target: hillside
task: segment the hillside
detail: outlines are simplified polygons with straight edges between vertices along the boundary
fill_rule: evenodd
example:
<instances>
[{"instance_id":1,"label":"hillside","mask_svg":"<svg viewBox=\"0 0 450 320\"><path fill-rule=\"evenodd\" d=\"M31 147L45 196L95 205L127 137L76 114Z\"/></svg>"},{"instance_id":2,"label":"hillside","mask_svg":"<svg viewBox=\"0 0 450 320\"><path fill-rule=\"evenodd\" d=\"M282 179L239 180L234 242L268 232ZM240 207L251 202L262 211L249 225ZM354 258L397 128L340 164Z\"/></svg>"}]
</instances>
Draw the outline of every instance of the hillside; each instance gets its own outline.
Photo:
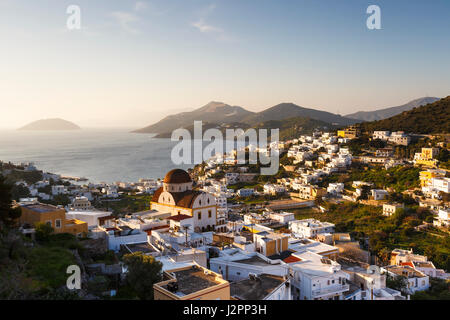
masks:
<instances>
[{"instance_id":1,"label":"hillside","mask_svg":"<svg viewBox=\"0 0 450 320\"><path fill-rule=\"evenodd\" d=\"M232 106L219 102L211 102L200 108L190 112L185 112L168 116L154 124L138 130L132 131L136 133L156 133L166 135L170 133L174 130L181 127L186 128L193 125L193 122L197 120L200 121L219 124L236 122L253 113L237 106Z\"/></svg>"},{"instance_id":2,"label":"hillside","mask_svg":"<svg viewBox=\"0 0 450 320\"><path fill-rule=\"evenodd\" d=\"M57 118L52 119L44 119L35 121L24 126L17 130L38 131L51 131L74 130L80 130L81 128L77 125L69 121Z\"/></svg>"},{"instance_id":3,"label":"hillside","mask_svg":"<svg viewBox=\"0 0 450 320\"><path fill-rule=\"evenodd\" d=\"M336 127L328 123L318 120L301 117L297 117L284 120L271 120L259 123L253 126L243 123L238 122L222 125L215 123L203 123L202 126L203 132L211 128L216 128L220 130L225 138L226 133L226 129L241 129L246 130L250 128L259 129L263 128L268 129L280 129L279 134L280 140L288 140L296 138L300 135L310 133L316 129L321 129L326 130L331 129L335 129ZM154 137L159 138L171 138L171 132L165 132ZM194 126L192 125L185 128L190 132L192 138L193 136ZM268 133L270 136L270 131Z\"/></svg>"},{"instance_id":4,"label":"hillside","mask_svg":"<svg viewBox=\"0 0 450 320\"><path fill-rule=\"evenodd\" d=\"M311 119L323 121L329 123L335 123L341 125L348 125L357 122L353 119L346 118L335 114L323 111L301 107L292 103L282 103L275 106L265 110L261 112L250 115L240 121L247 123L251 125L255 125L257 123L273 120L280 120L298 117L311 118Z\"/></svg>"},{"instance_id":5,"label":"hillside","mask_svg":"<svg viewBox=\"0 0 450 320\"><path fill-rule=\"evenodd\" d=\"M432 97L424 97L409 102L403 105L399 106L386 108L373 111L361 111L354 113L346 115L345 117L359 120L368 121L373 121L385 119L394 116L403 112L408 111L414 108L438 101L440 98Z\"/></svg>"},{"instance_id":6,"label":"hillside","mask_svg":"<svg viewBox=\"0 0 450 320\"><path fill-rule=\"evenodd\" d=\"M309 134L316 129L326 130L325 131L336 128L336 126L326 122L309 118L301 117L292 118L283 120L271 120L258 124L253 128L257 129L262 128L270 129L274 129L279 128L279 137L281 141L293 139L298 137L303 134Z\"/></svg>"},{"instance_id":7,"label":"hillside","mask_svg":"<svg viewBox=\"0 0 450 320\"><path fill-rule=\"evenodd\" d=\"M301 117L321 121L328 124L332 123L336 123L340 125L346 125L358 122L353 119L342 117L333 113L300 107L291 103L283 103L257 113L248 111L241 107L228 105L220 102L211 102L206 105L194 111L181 113L169 116L154 124L138 130L132 131L136 133L157 133L157 137L170 137L172 131L178 128L191 128L195 120L200 120L206 123L210 126L222 126L231 125L235 128L240 123L240 128L244 129L255 126L268 121L278 121L288 119Z\"/></svg>"},{"instance_id":8,"label":"hillside","mask_svg":"<svg viewBox=\"0 0 450 320\"><path fill-rule=\"evenodd\" d=\"M424 134L441 133L450 133L450 96L447 97L433 103L418 107L387 119L370 122L365 122L361 124L362 129L366 131L382 130L397 131L401 131Z\"/></svg>"}]
</instances>

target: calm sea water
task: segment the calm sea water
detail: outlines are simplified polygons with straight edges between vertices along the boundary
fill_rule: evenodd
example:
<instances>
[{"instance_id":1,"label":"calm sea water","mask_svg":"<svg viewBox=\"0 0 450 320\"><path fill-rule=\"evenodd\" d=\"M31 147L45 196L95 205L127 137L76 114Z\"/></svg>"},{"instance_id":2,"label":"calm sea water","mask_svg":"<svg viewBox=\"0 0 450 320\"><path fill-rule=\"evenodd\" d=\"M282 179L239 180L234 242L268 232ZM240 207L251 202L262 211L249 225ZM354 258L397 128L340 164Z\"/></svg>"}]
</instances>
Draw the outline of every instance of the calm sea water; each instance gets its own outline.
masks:
<instances>
[{"instance_id":1,"label":"calm sea water","mask_svg":"<svg viewBox=\"0 0 450 320\"><path fill-rule=\"evenodd\" d=\"M39 132L8 130L0 130L0 160L15 162L34 162L37 167L42 170L65 175L88 178L92 182L136 181L140 178L161 178L170 170L178 167L185 169L193 166L187 165L174 165L170 158L172 147L178 142L173 142L168 139L154 139L151 135L130 133L131 129L85 129L75 131Z\"/></svg>"}]
</instances>

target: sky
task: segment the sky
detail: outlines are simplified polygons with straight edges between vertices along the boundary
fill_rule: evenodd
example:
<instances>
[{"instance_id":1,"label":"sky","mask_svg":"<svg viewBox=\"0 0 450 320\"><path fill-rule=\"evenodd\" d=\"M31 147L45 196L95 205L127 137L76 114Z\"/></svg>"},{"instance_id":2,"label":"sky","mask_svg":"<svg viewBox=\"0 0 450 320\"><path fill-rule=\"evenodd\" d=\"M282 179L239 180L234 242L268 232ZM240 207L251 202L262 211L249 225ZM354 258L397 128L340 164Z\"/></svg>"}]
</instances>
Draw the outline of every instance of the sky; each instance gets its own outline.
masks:
<instances>
[{"instance_id":1,"label":"sky","mask_svg":"<svg viewBox=\"0 0 450 320\"><path fill-rule=\"evenodd\" d=\"M219 101L257 112L285 101L344 115L350 113L400 105L419 97L428 96L444 97L450 95L450 0L421 1L409 0L384 1L378 0L225 0L221 1L191 0L0 0L0 128L16 128L38 119L59 117L74 122L83 127L142 127L153 123L170 114L196 109L211 101ZM381 30L369 30L366 25L368 5L378 5L381 10ZM67 29L67 8L71 5L80 6L81 28L74 30Z\"/></svg>"}]
</instances>

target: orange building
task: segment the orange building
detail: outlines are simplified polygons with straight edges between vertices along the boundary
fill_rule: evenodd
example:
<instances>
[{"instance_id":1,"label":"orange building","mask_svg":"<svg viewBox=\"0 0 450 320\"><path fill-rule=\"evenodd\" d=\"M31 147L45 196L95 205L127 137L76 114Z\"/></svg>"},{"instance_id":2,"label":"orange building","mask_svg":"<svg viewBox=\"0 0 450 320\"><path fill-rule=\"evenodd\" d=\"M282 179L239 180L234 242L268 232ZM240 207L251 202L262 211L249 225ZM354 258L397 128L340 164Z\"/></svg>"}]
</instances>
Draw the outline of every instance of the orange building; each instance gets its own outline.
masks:
<instances>
[{"instance_id":1,"label":"orange building","mask_svg":"<svg viewBox=\"0 0 450 320\"><path fill-rule=\"evenodd\" d=\"M37 202L33 203L25 204L19 204L22 213L19 221L21 225L26 224L35 225L39 223L45 223L49 225L53 228L55 233L69 233L80 237L88 233L88 224L83 221L75 219L66 219L66 213L65 209L50 205Z\"/></svg>"}]
</instances>

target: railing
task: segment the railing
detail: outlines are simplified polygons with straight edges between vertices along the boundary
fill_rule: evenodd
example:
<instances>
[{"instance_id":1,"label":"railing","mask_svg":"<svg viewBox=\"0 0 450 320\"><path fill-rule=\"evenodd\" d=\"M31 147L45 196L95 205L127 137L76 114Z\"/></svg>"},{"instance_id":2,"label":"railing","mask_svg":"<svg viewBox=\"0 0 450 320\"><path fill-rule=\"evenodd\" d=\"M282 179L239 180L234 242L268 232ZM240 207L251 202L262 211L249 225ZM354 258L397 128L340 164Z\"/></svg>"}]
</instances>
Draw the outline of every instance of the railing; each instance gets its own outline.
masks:
<instances>
[{"instance_id":1,"label":"railing","mask_svg":"<svg viewBox=\"0 0 450 320\"><path fill-rule=\"evenodd\" d=\"M314 290L312 292L312 296L316 297L319 296L329 294L335 292L341 292L348 291L349 289L349 285L347 284L345 285L340 285L330 286L325 288Z\"/></svg>"}]
</instances>

